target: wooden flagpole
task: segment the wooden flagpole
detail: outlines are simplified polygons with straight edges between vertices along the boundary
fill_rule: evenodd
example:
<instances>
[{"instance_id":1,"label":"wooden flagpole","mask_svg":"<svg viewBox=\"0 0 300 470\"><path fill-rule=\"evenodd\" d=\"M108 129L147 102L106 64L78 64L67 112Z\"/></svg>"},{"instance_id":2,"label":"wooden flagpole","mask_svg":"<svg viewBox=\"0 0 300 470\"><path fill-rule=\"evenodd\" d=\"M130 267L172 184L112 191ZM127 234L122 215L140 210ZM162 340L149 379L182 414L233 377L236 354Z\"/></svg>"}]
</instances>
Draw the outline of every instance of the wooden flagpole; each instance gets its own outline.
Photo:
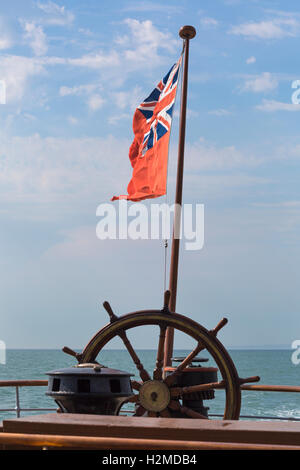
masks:
<instances>
[{"instance_id":1,"label":"wooden flagpole","mask_svg":"<svg viewBox=\"0 0 300 470\"><path fill-rule=\"evenodd\" d=\"M185 50L184 51L184 66L182 86L179 132L178 157L175 202L174 224L173 231L170 270L169 289L170 293L169 308L170 312L175 312L176 308L179 252L180 242L181 209L182 199L183 178L184 160L185 133L186 125L187 92L188 76L189 44L190 39L194 38L196 34L196 29L192 26L184 26L179 30L179 35L184 41ZM164 366L166 367L171 365L171 360L173 351L174 335L174 329L169 327L166 333L164 360Z\"/></svg>"}]
</instances>

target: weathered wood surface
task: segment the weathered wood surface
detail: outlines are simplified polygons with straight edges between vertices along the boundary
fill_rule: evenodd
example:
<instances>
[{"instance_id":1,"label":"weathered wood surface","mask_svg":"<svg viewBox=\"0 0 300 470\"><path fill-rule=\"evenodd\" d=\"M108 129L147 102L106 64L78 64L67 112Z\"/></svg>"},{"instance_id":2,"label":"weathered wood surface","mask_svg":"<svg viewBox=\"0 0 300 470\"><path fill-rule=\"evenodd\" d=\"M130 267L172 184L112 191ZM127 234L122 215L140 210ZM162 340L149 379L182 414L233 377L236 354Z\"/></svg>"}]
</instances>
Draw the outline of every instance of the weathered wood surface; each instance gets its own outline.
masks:
<instances>
[{"instance_id":1,"label":"weathered wood surface","mask_svg":"<svg viewBox=\"0 0 300 470\"><path fill-rule=\"evenodd\" d=\"M0 435L0 445L8 446L15 449L21 448L38 449L79 449L83 450L94 449L106 449L147 450L243 450L300 450L300 446L286 446L262 444L232 443L193 441L146 439L131 439L125 438L103 437L69 436L5 433L0 434Z\"/></svg>"},{"instance_id":2,"label":"weathered wood surface","mask_svg":"<svg viewBox=\"0 0 300 470\"><path fill-rule=\"evenodd\" d=\"M125 438L132 439L147 439L193 441L218 442L289 445L295 445L300 446L300 422L280 422L205 420L166 418L151 418L119 416L102 416L90 415L50 413L3 421L3 432L8 433L16 433L84 436Z\"/></svg>"}]
</instances>

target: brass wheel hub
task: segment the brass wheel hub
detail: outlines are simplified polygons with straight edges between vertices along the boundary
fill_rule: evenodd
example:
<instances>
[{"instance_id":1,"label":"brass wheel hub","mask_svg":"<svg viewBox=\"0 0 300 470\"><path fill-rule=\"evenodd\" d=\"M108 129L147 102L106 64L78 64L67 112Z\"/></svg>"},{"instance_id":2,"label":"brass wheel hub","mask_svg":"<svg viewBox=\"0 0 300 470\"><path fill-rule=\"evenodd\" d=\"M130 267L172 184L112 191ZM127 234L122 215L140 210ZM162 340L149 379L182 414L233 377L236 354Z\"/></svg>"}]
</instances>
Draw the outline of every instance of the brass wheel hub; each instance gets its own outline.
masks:
<instances>
[{"instance_id":1,"label":"brass wheel hub","mask_svg":"<svg viewBox=\"0 0 300 470\"><path fill-rule=\"evenodd\" d=\"M142 406L148 411L156 412L160 412L165 409L169 405L171 397L170 394L169 389L166 384L157 380L151 380L144 383L141 387L139 391L139 401Z\"/></svg>"}]
</instances>

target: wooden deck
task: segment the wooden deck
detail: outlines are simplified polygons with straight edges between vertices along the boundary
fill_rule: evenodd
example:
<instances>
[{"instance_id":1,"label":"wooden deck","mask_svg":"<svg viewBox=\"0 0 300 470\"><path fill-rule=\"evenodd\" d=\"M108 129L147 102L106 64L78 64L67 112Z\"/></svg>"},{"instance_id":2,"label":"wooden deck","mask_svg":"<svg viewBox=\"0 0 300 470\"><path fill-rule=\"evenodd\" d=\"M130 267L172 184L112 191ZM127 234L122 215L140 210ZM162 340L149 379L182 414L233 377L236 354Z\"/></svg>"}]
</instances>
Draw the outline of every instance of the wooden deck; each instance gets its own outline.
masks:
<instances>
[{"instance_id":1,"label":"wooden deck","mask_svg":"<svg viewBox=\"0 0 300 470\"><path fill-rule=\"evenodd\" d=\"M199 443L220 443L220 448L222 443L270 445L274 446L296 446L300 448L300 422L280 422L203 420L168 418L138 418L123 416L115 416L50 413L3 421L3 433L8 433L32 435L78 436L91 437L127 439L128 443L132 440L144 440L146 446L148 441L164 441L168 443L175 441L188 442ZM116 448L117 442L112 439Z\"/></svg>"}]
</instances>

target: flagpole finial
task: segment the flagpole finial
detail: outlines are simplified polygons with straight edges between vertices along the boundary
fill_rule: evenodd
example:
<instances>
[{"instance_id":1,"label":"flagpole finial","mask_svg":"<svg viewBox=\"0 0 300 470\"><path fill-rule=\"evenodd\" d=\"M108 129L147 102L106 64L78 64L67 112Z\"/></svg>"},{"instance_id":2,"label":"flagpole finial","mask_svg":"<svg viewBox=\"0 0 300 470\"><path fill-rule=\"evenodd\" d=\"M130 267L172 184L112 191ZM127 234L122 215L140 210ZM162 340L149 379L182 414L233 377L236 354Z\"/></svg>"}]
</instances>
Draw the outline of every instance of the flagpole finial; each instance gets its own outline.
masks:
<instances>
[{"instance_id":1,"label":"flagpole finial","mask_svg":"<svg viewBox=\"0 0 300 470\"><path fill-rule=\"evenodd\" d=\"M188 25L184 25L186 26L181 27L179 31L179 36L183 39L191 39L195 37L196 35L196 29L192 26Z\"/></svg>"}]
</instances>

